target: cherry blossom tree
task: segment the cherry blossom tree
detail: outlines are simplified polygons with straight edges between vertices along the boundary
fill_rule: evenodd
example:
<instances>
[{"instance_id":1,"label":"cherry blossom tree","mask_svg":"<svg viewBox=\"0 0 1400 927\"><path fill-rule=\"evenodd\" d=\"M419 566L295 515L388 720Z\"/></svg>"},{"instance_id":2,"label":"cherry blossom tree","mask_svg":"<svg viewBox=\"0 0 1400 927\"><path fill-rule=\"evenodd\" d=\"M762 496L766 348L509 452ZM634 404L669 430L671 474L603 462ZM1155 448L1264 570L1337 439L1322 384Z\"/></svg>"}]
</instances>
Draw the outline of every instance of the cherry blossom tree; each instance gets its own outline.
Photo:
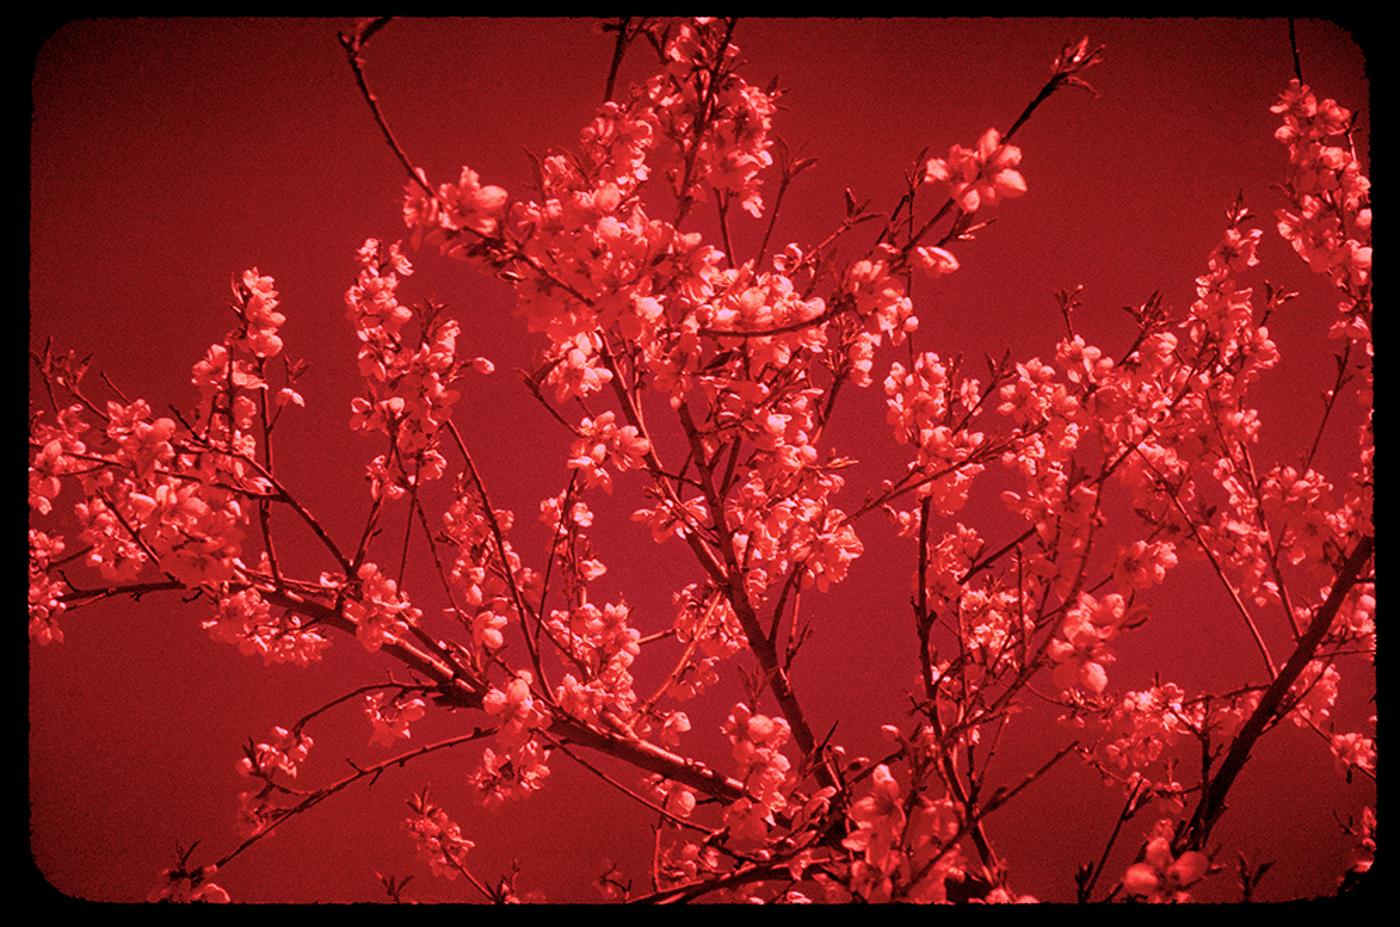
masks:
<instances>
[{"instance_id":1,"label":"cherry blossom tree","mask_svg":"<svg viewBox=\"0 0 1400 927\"><path fill-rule=\"evenodd\" d=\"M818 164L782 139L782 85L750 83L733 18L610 20L603 100L574 137L530 158L533 184L509 189L473 166L435 177L394 129L371 79L367 53L389 20L364 20L338 36L366 110L403 173L402 229L374 228L345 254L341 321L355 336L355 394L345 409L319 403L287 323L299 310L258 267L232 274L227 333L191 362L192 393L136 398L70 347L47 342L33 351L29 441L29 636L36 653L82 632L84 609L112 600L184 599L206 636L267 667L319 668L355 651L356 682L315 703L286 687L282 721L227 747L243 786L229 801L228 830L178 848L150 900L230 901L225 876L272 838L357 799L400 803L398 842L418 860L366 882L385 900L557 901L548 883L478 861L484 844L510 839L489 817L540 802L568 769L578 804L592 791L623 796L640 810L643 869L580 846L572 855L608 902L1031 902L997 819L1075 763L1092 778L1096 856L1063 861L1055 900L1175 902L1200 895L1252 899L1274 862L1254 855L1247 825L1219 837L1263 743L1297 729L1348 784L1376 779L1375 718L1347 707L1375 692L1370 195L1353 111L1303 81L1303 60L1279 60L1274 202L1221 201L1217 241L1201 252L1193 299L1181 306L1148 288L1116 330L1092 330L1092 281L1054 293L1062 335L1036 353L968 357L939 345L940 292L1041 177L1029 129L1057 107L1091 107L1104 50L1087 36L1052 50L1019 115L960 140L936 138L906 166L903 188L845 197L824 235L788 241L782 219ZM482 380L509 377L565 453L551 460L558 486L526 511L508 509L473 455L493 440L462 409ZM895 640L906 662L881 677L903 706L886 717L836 713L802 662L813 639L874 634ZM1189 662L1133 652L1133 647L1186 587L1207 588L1212 620L1234 628L1228 678L1199 685ZM306 473L286 464L305 416L348 419L365 471L333 520L305 499ZM506 286L534 355L531 369L502 369L467 313L424 281L457 273L455 261ZM1262 416L1256 391L1290 362L1270 332L1284 321L1307 332L1302 365L1328 365L1330 387L1280 426ZM899 564L901 613L842 614L822 602L854 583L873 535ZM1327 865L1338 890L1356 885L1374 856L1375 811L1367 804L1335 811L1356 852ZM832 424L857 395L878 397L893 456L842 445ZM625 531L650 538L664 599L628 589L608 537ZM1260 259L1266 236L1282 239L1318 281L1304 299ZM1150 684L1120 670L1120 658L1150 663ZM1288 444L1263 442L1263 427L1283 427ZM413 772L444 757L432 784ZM360 740L334 741L354 717Z\"/></svg>"}]
</instances>

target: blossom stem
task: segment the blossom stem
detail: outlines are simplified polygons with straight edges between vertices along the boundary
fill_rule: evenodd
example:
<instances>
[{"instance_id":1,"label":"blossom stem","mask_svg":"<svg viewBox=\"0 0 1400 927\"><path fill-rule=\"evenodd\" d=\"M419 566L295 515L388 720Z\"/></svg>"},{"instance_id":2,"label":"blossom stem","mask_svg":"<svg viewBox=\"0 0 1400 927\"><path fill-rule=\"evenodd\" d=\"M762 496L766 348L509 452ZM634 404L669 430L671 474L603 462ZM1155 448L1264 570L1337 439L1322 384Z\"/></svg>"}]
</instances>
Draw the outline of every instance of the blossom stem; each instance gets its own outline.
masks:
<instances>
[{"instance_id":1,"label":"blossom stem","mask_svg":"<svg viewBox=\"0 0 1400 927\"><path fill-rule=\"evenodd\" d=\"M709 893L745 883L769 879L776 870L786 869L786 862L773 861L765 863L752 863L712 877L685 883L628 900L628 904L667 904L687 902Z\"/></svg>"},{"instance_id":2,"label":"blossom stem","mask_svg":"<svg viewBox=\"0 0 1400 927\"><path fill-rule=\"evenodd\" d=\"M626 50L631 38L628 34L628 28L632 17L624 16L619 18L616 28L618 35L606 81L603 100L605 104L613 100L615 84Z\"/></svg>"},{"instance_id":3,"label":"blossom stem","mask_svg":"<svg viewBox=\"0 0 1400 927\"><path fill-rule=\"evenodd\" d=\"M1019 783L1008 790L998 788L993 794L982 806L982 815L985 816L1011 800L1022 791L1046 773L1062 759L1079 746L1078 741L1073 741L1059 750L1039 767L1026 775Z\"/></svg>"},{"instance_id":4,"label":"blossom stem","mask_svg":"<svg viewBox=\"0 0 1400 927\"><path fill-rule=\"evenodd\" d=\"M418 515L419 521L425 536L428 540L430 552L438 575L442 583L444 591L453 610L460 616L463 612L458 605L455 593L451 586L428 521L426 513L420 500L415 499L413 506Z\"/></svg>"},{"instance_id":5,"label":"blossom stem","mask_svg":"<svg viewBox=\"0 0 1400 927\"><path fill-rule=\"evenodd\" d=\"M483 511L491 528L499 556L501 569L511 591L532 663L542 684L545 678L538 649L527 625L528 609L516 581L515 572L511 565L502 530L498 519L492 506L484 484L455 422L448 421L447 426L463 458L481 501ZM541 616L535 615L537 623L542 620Z\"/></svg>"},{"instance_id":6,"label":"blossom stem","mask_svg":"<svg viewBox=\"0 0 1400 927\"><path fill-rule=\"evenodd\" d=\"M1188 514L1179 498L1179 489L1169 485L1166 479L1156 468L1149 459L1138 451L1146 466L1157 474L1160 484L1167 490L1173 505L1191 532L1192 536L1226 589L1235 608L1241 615L1264 661L1271 681L1279 675L1276 665L1258 627L1234 586L1230 581L1212 550L1201 535L1195 520Z\"/></svg>"},{"instance_id":7,"label":"blossom stem","mask_svg":"<svg viewBox=\"0 0 1400 927\"><path fill-rule=\"evenodd\" d=\"M1298 622L1287 583L1280 566L1278 547L1264 511L1261 483L1259 479L1247 446L1240 442L1240 450L1250 482L1249 486L1254 498L1256 520L1264 534L1264 542L1265 550L1274 579L1278 587L1278 594L1295 640L1301 636L1302 630ZM1307 466L1302 472L1307 473Z\"/></svg>"},{"instance_id":8,"label":"blossom stem","mask_svg":"<svg viewBox=\"0 0 1400 927\"><path fill-rule=\"evenodd\" d=\"M717 590L708 597L708 605L691 633L691 638L681 656L663 683L656 688L652 694L637 707L637 715L646 715L652 708L683 676L685 671L690 665L691 658L708 631L712 616L720 600L720 595ZM638 642L643 643L649 639L645 638Z\"/></svg>"},{"instance_id":9,"label":"blossom stem","mask_svg":"<svg viewBox=\"0 0 1400 927\"><path fill-rule=\"evenodd\" d=\"M1289 15L1288 22L1289 42L1295 76L1301 85L1303 82L1303 77L1299 52L1296 35L1295 22L1295 18Z\"/></svg>"},{"instance_id":10,"label":"blossom stem","mask_svg":"<svg viewBox=\"0 0 1400 927\"><path fill-rule=\"evenodd\" d=\"M397 584L401 590L406 569L414 520L414 513L417 506L417 496L419 483L416 466L410 494L409 504L400 558L400 564L397 576Z\"/></svg>"},{"instance_id":11,"label":"blossom stem","mask_svg":"<svg viewBox=\"0 0 1400 927\"><path fill-rule=\"evenodd\" d=\"M918 584L916 606L916 625L919 641L919 664L926 698L930 704L930 713L937 714L936 693L932 668L932 658L929 650L930 644L931 622L928 615L927 594L928 550L928 517L931 505L931 497L925 497L920 503L918 541Z\"/></svg>"},{"instance_id":12,"label":"blossom stem","mask_svg":"<svg viewBox=\"0 0 1400 927\"><path fill-rule=\"evenodd\" d=\"M275 580L280 583L281 573L270 525L270 505L267 497L257 501L260 528L270 567ZM267 391L263 390L259 392L259 414L263 440L264 466L268 473L272 473L274 468L272 443L268 412Z\"/></svg>"},{"instance_id":13,"label":"blossom stem","mask_svg":"<svg viewBox=\"0 0 1400 927\"><path fill-rule=\"evenodd\" d=\"M728 266L732 269L737 264L732 243L729 222L729 192L716 189L715 196L721 232L721 236L724 246Z\"/></svg>"},{"instance_id":14,"label":"blossom stem","mask_svg":"<svg viewBox=\"0 0 1400 927\"><path fill-rule=\"evenodd\" d=\"M1337 373L1335 381L1326 396L1323 413L1309 450L1300 472L1305 473L1309 470L1317 452L1326 427L1341 390L1348 380L1346 376L1352 345L1349 340L1342 353L1337 359Z\"/></svg>"},{"instance_id":15,"label":"blossom stem","mask_svg":"<svg viewBox=\"0 0 1400 927\"><path fill-rule=\"evenodd\" d=\"M540 594L539 616L541 620L536 623L536 639L535 644L538 649L538 634L543 625L543 617L549 613L546 605L552 575L553 567L564 526L570 518L570 511L574 491L577 483L578 471L574 470L571 475L561 502L559 518L549 549L549 556L546 563Z\"/></svg>"}]
</instances>

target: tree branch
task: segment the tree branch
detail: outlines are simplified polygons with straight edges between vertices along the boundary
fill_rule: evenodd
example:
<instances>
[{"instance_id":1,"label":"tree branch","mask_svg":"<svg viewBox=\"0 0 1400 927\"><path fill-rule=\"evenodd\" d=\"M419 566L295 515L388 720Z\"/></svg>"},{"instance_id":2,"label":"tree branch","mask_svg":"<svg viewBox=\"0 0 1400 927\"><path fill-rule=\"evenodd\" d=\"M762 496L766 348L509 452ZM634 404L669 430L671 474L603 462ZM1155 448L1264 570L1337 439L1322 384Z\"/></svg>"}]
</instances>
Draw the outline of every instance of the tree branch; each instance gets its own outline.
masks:
<instances>
[{"instance_id":1,"label":"tree branch","mask_svg":"<svg viewBox=\"0 0 1400 927\"><path fill-rule=\"evenodd\" d=\"M1204 790L1192 818L1179 830L1176 841L1178 849L1198 850L1205 845L1216 822L1224 811L1227 794L1245 764L1254 745L1270 723L1293 684L1317 652L1345 598L1374 550L1374 537L1367 535L1361 537L1338 571L1332 589L1287 662L1263 696L1254 711L1236 736L1214 778Z\"/></svg>"}]
</instances>

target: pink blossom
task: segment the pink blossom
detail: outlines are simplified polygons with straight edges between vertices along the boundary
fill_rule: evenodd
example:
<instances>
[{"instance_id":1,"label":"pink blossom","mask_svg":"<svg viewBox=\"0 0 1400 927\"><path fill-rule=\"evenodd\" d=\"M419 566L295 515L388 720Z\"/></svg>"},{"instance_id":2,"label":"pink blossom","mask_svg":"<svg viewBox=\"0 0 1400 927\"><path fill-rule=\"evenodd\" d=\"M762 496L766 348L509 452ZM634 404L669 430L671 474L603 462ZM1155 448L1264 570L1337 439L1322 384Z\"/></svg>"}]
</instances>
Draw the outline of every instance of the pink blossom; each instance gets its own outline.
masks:
<instances>
[{"instance_id":1,"label":"pink blossom","mask_svg":"<svg viewBox=\"0 0 1400 927\"><path fill-rule=\"evenodd\" d=\"M245 756L237 765L241 775L269 779L274 771L280 771L290 778L296 778L299 766L305 759L313 745L313 740L299 730L291 731L279 726L272 729L272 738L268 741L250 745L245 750Z\"/></svg>"},{"instance_id":2,"label":"pink blossom","mask_svg":"<svg viewBox=\"0 0 1400 927\"><path fill-rule=\"evenodd\" d=\"M1189 900L1189 888L1207 874L1210 864L1209 858L1200 852L1188 851L1176 857L1171 850L1172 821L1164 819L1154 826L1153 837L1148 841L1144 856L1144 861L1131 865L1123 877L1123 887L1131 894L1151 902L1181 902Z\"/></svg>"},{"instance_id":3,"label":"pink blossom","mask_svg":"<svg viewBox=\"0 0 1400 927\"><path fill-rule=\"evenodd\" d=\"M974 151L955 144L949 149L948 158L930 158L925 167L925 181L936 180L946 184L952 197L965 213L973 213L983 206L995 206L1000 199L1018 197L1026 192L1025 180L1016 169L1021 159L1021 150L1013 145L1002 145L999 131L989 128L980 138Z\"/></svg>"},{"instance_id":4,"label":"pink blossom","mask_svg":"<svg viewBox=\"0 0 1400 927\"><path fill-rule=\"evenodd\" d=\"M467 855L475 846L474 842L465 838L460 828L441 807L428 801L426 790L416 796L409 802L410 814L404 821L404 826L408 831L421 856L425 859L434 875L454 880L463 869Z\"/></svg>"},{"instance_id":5,"label":"pink blossom","mask_svg":"<svg viewBox=\"0 0 1400 927\"><path fill-rule=\"evenodd\" d=\"M363 710L373 728L369 743L389 747L394 746L398 741L411 739L410 724L426 716L427 702L419 697L408 698L403 694L390 699L385 692L376 692L365 695Z\"/></svg>"},{"instance_id":6,"label":"pink blossom","mask_svg":"<svg viewBox=\"0 0 1400 927\"><path fill-rule=\"evenodd\" d=\"M959 269L959 264L955 256L950 252L940 247L932 246L921 246L914 249L914 262L922 270L930 276L935 278L952 273Z\"/></svg>"}]
</instances>

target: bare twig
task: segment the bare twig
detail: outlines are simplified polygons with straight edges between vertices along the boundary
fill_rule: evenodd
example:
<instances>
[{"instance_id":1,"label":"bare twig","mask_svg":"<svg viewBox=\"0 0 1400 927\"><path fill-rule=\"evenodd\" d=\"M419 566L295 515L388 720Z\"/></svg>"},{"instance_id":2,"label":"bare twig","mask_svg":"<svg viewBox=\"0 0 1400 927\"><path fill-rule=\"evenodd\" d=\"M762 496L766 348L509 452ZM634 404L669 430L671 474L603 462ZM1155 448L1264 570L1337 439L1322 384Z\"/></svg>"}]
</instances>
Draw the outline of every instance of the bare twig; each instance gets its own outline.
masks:
<instances>
[{"instance_id":1,"label":"bare twig","mask_svg":"<svg viewBox=\"0 0 1400 927\"><path fill-rule=\"evenodd\" d=\"M631 38L628 33L628 28L632 17L622 16L615 27L618 35L606 81L603 99L605 103L613 100L615 84L626 50Z\"/></svg>"},{"instance_id":2,"label":"bare twig","mask_svg":"<svg viewBox=\"0 0 1400 927\"><path fill-rule=\"evenodd\" d=\"M1295 22L1295 18L1289 15L1288 20L1289 42L1295 76L1301 85L1303 82L1303 77L1299 52L1296 35Z\"/></svg>"},{"instance_id":3,"label":"bare twig","mask_svg":"<svg viewBox=\"0 0 1400 927\"><path fill-rule=\"evenodd\" d=\"M357 83L387 143L408 174L411 180L424 190L430 199L435 197L435 193L415 168L386 121L377 98L368 84L364 70L364 50L370 37L389 22L393 17L379 17L360 21L353 33L340 33L339 39L346 52Z\"/></svg>"}]
</instances>

